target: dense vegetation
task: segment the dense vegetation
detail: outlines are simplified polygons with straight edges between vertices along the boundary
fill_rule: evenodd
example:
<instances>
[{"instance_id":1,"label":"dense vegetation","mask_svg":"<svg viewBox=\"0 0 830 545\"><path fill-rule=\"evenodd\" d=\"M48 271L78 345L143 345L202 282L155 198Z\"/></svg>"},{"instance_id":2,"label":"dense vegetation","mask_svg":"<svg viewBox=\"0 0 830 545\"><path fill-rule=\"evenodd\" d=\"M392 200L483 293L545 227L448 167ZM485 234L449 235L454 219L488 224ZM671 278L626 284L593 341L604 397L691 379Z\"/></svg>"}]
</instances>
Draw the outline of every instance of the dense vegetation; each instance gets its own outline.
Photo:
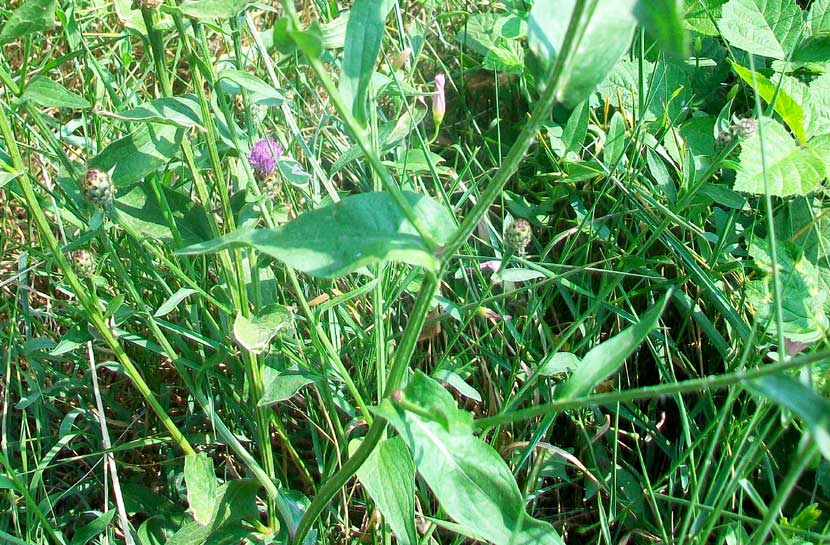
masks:
<instances>
[{"instance_id":1,"label":"dense vegetation","mask_svg":"<svg viewBox=\"0 0 830 545\"><path fill-rule=\"evenodd\" d=\"M0 542L66 544L398 543L437 544L817 544L830 542L830 219L826 180L830 172L830 0L509 0L467 4L446 0L257 2L226 0L7 0L0 2L0 350Z\"/></svg>"}]
</instances>

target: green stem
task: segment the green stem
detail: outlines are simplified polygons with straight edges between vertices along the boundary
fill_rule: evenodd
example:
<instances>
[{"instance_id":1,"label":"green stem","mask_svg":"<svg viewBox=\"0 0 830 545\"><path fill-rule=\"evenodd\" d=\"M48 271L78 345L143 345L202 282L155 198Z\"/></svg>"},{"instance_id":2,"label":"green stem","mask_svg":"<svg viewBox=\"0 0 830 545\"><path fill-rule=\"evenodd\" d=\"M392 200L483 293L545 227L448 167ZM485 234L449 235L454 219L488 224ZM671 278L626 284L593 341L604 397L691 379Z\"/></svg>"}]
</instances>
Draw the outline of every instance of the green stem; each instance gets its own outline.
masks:
<instances>
[{"instance_id":1,"label":"green stem","mask_svg":"<svg viewBox=\"0 0 830 545\"><path fill-rule=\"evenodd\" d=\"M780 373L785 370L798 369L816 361L826 361L830 354L826 352L805 357L789 360L785 362L767 365L761 368L748 371L742 371L667 384L640 388L563 400L554 401L549 403L490 417L481 418L475 421L475 426L480 429L534 418L556 412L592 405L605 406L638 400L659 398L667 395L725 388L742 382Z\"/></svg>"},{"instance_id":2,"label":"green stem","mask_svg":"<svg viewBox=\"0 0 830 545\"><path fill-rule=\"evenodd\" d=\"M92 324L98 329L104 340L113 352L136 388L168 431L173 439L185 454L194 454L195 452L187 440L158 401L114 335L98 307L94 303L63 253L60 244L52 232L48 221L38 201L4 109L0 106L0 129L16 169L24 174L17 178L30 211L40 232L68 283L73 290Z\"/></svg>"}]
</instances>

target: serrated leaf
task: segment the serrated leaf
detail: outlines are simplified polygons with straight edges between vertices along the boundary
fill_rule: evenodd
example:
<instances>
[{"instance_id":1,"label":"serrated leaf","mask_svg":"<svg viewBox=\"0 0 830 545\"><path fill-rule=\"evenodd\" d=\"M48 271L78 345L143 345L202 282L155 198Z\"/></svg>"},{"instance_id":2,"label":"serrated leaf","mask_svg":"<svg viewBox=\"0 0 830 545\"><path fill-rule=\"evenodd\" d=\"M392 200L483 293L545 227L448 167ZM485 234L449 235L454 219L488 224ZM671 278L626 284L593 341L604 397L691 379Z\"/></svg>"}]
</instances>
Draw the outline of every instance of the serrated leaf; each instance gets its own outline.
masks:
<instances>
[{"instance_id":1,"label":"serrated leaf","mask_svg":"<svg viewBox=\"0 0 830 545\"><path fill-rule=\"evenodd\" d=\"M201 20L224 19L232 17L243 11L249 0L185 0L177 7L184 15Z\"/></svg>"},{"instance_id":2,"label":"serrated leaf","mask_svg":"<svg viewBox=\"0 0 830 545\"><path fill-rule=\"evenodd\" d=\"M641 345L646 338L657 326L661 315L668 301L670 293L666 293L660 301L640 317L639 321L611 338L594 347L584 356L572 375L566 382L556 388L555 395L557 400L573 399L589 395L600 382L618 370L625 362L629 355Z\"/></svg>"},{"instance_id":3,"label":"serrated leaf","mask_svg":"<svg viewBox=\"0 0 830 545\"><path fill-rule=\"evenodd\" d=\"M818 395L813 389L786 375L771 375L743 383L754 394L762 396L791 411L804 421L810 428L813 440L817 443L822 454L826 459L830 460L830 402Z\"/></svg>"},{"instance_id":4,"label":"serrated leaf","mask_svg":"<svg viewBox=\"0 0 830 545\"><path fill-rule=\"evenodd\" d=\"M781 288L781 300L783 333L786 338L800 342L813 342L823 337L830 324L824 309L828 294L822 283L818 269L808 260L804 258L801 247L787 242L779 241L777 247L778 268ZM749 248L749 252L755 259L755 266L763 272L762 278L747 283L747 298L753 308L756 319L762 327L768 325L772 336L777 333L777 317L772 270L773 265L766 241L756 238Z\"/></svg>"},{"instance_id":5,"label":"serrated leaf","mask_svg":"<svg viewBox=\"0 0 830 545\"><path fill-rule=\"evenodd\" d=\"M716 36L720 33L714 23L721 17L722 7L726 0L684 0L684 12L685 26L690 29L707 36Z\"/></svg>"},{"instance_id":6,"label":"serrated leaf","mask_svg":"<svg viewBox=\"0 0 830 545\"><path fill-rule=\"evenodd\" d=\"M557 99L571 109L590 96L628 50L637 22L633 12L638 0L598 0L592 14L585 14L578 27L584 30L582 37L567 62L560 78ZM575 4L575 0L538 0L532 5L528 23L528 41L530 49L537 57L546 71L555 61L561 49Z\"/></svg>"},{"instance_id":7,"label":"serrated leaf","mask_svg":"<svg viewBox=\"0 0 830 545\"><path fill-rule=\"evenodd\" d=\"M380 442L356 473L357 477L377 506L391 528L399 544L406 545L418 545L418 538L415 527L415 468L412 457L400 436Z\"/></svg>"},{"instance_id":8,"label":"serrated leaf","mask_svg":"<svg viewBox=\"0 0 830 545\"><path fill-rule=\"evenodd\" d=\"M805 195L815 190L825 177L825 167L822 159L810 145L799 146L782 125L776 121L768 118L764 118L758 122L763 126L743 143L739 160L740 168L737 173L734 190L761 195L765 195L764 164L766 164L766 175L771 195L782 197L797 195ZM762 158L762 144L764 153Z\"/></svg>"},{"instance_id":9,"label":"serrated leaf","mask_svg":"<svg viewBox=\"0 0 830 545\"><path fill-rule=\"evenodd\" d=\"M56 0L24 0L12 14L2 27L0 31L0 45L8 43L24 35L36 33L54 28L55 20Z\"/></svg>"},{"instance_id":10,"label":"serrated leaf","mask_svg":"<svg viewBox=\"0 0 830 545\"><path fill-rule=\"evenodd\" d=\"M204 452L185 456L184 471L185 482L187 487L187 498L190 512L196 522L203 526L207 525L211 520L216 506L215 502L217 497L217 481L213 461Z\"/></svg>"},{"instance_id":11,"label":"serrated leaf","mask_svg":"<svg viewBox=\"0 0 830 545\"><path fill-rule=\"evenodd\" d=\"M803 18L801 10L794 0L730 0L723 7L719 24L723 37L733 46L754 54L784 60L796 46L803 30Z\"/></svg>"},{"instance_id":12,"label":"serrated leaf","mask_svg":"<svg viewBox=\"0 0 830 545\"><path fill-rule=\"evenodd\" d=\"M397 408L386 400L376 409L377 413L388 420L407 444L419 473L429 485L445 512L469 533L483 538L497 545L564 545L562 539L549 524L533 518L525 512L524 501L511 470L495 449L472 434L470 414L457 408L451 395L437 382L417 370L404 392L406 400L439 417L435 420Z\"/></svg>"},{"instance_id":13,"label":"serrated leaf","mask_svg":"<svg viewBox=\"0 0 830 545\"><path fill-rule=\"evenodd\" d=\"M761 74L733 63L733 68L740 77L748 84L754 88L765 102L770 103L775 97L774 109L802 143L807 139L804 126L804 111L799 103L784 90Z\"/></svg>"},{"instance_id":14,"label":"serrated leaf","mask_svg":"<svg viewBox=\"0 0 830 545\"><path fill-rule=\"evenodd\" d=\"M232 233L222 238L185 248L177 253L188 255L213 253L229 247L250 246L300 271L323 277L335 277L344 275L370 263L387 260L398 261L437 271L438 261L397 207L389 194L384 192L374 192L345 197L338 203L304 213L300 217L277 229L264 229ZM405 196L416 214L439 244L446 243L452 234L454 221L444 207L428 197L405 191Z\"/></svg>"},{"instance_id":15,"label":"serrated leaf","mask_svg":"<svg viewBox=\"0 0 830 545\"><path fill-rule=\"evenodd\" d=\"M20 99L24 101L28 101L46 108L53 108L87 109L91 107L88 101L82 97L68 90L62 85L48 78L41 76L35 76L28 82Z\"/></svg>"},{"instance_id":16,"label":"serrated leaf","mask_svg":"<svg viewBox=\"0 0 830 545\"><path fill-rule=\"evenodd\" d=\"M104 171L112 171L112 178L116 186L125 186L142 179L165 165L178 154L184 133L182 129L169 125L147 123L143 125L128 135L110 144L89 162L89 166Z\"/></svg>"},{"instance_id":17,"label":"serrated leaf","mask_svg":"<svg viewBox=\"0 0 830 545\"><path fill-rule=\"evenodd\" d=\"M367 118L366 107L367 95L379 53L385 29L385 19L394 4L391 0L356 0L352 5L346 30L341 77L339 85L339 92L354 116L361 123L365 123Z\"/></svg>"},{"instance_id":18,"label":"serrated leaf","mask_svg":"<svg viewBox=\"0 0 830 545\"><path fill-rule=\"evenodd\" d=\"M830 32L830 0L814 0L811 4L807 19L809 24L810 32L814 35L824 34Z\"/></svg>"},{"instance_id":19,"label":"serrated leaf","mask_svg":"<svg viewBox=\"0 0 830 545\"><path fill-rule=\"evenodd\" d=\"M245 317L242 313L238 313L233 323L233 335L237 343L247 350L256 354L264 352L268 349L273 338L282 331L290 329L293 325L293 314L290 309L281 305L271 305L265 309L258 315L251 318Z\"/></svg>"}]
</instances>

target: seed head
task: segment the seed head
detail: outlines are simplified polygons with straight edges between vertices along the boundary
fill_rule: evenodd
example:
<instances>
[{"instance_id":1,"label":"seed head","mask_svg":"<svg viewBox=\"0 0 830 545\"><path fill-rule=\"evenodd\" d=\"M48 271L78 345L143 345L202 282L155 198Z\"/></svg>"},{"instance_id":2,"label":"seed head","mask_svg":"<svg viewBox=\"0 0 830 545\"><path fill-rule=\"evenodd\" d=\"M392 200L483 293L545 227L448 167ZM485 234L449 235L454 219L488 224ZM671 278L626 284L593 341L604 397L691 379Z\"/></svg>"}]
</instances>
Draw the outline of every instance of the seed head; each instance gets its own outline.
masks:
<instances>
[{"instance_id":1,"label":"seed head","mask_svg":"<svg viewBox=\"0 0 830 545\"><path fill-rule=\"evenodd\" d=\"M267 137L256 142L253 146L250 154L248 158L249 163L258 179L263 180L274 174L276 170L277 163L282 156L283 151L279 143L270 137Z\"/></svg>"},{"instance_id":2,"label":"seed head","mask_svg":"<svg viewBox=\"0 0 830 545\"><path fill-rule=\"evenodd\" d=\"M116 190L110 175L103 171L91 168L85 172L82 183L82 192L87 199L93 206L101 208L109 206L113 201L115 196Z\"/></svg>"},{"instance_id":3,"label":"seed head","mask_svg":"<svg viewBox=\"0 0 830 545\"><path fill-rule=\"evenodd\" d=\"M532 234L532 228L530 223L527 219L521 218L517 218L508 225L505 234L505 242L510 249L520 255L523 255L531 240Z\"/></svg>"},{"instance_id":4,"label":"seed head","mask_svg":"<svg viewBox=\"0 0 830 545\"><path fill-rule=\"evenodd\" d=\"M433 95L432 101L433 119L436 125L440 125L443 120L446 110L445 83L446 79L444 73L439 73L435 75L434 81L435 89Z\"/></svg>"}]
</instances>

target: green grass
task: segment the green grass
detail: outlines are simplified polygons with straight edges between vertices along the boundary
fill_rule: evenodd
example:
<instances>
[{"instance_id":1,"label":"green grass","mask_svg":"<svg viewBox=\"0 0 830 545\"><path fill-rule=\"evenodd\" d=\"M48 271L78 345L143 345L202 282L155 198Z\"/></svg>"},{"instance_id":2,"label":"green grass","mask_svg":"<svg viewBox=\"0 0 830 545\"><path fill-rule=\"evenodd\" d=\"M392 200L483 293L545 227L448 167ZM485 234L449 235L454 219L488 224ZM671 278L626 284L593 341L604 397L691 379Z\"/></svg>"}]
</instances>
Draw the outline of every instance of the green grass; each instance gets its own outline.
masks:
<instances>
[{"instance_id":1,"label":"green grass","mask_svg":"<svg viewBox=\"0 0 830 545\"><path fill-rule=\"evenodd\" d=\"M0 366L0 543L298 543L421 543L564 543L794 544L830 542L830 367L827 348L830 259L826 195L830 52L823 56L825 2L779 2L808 21L786 40L787 56L778 59L736 33L732 8L755 0L679 2L677 12L641 1L637 18L613 0L573 2L578 17L544 20L557 3L480 5L430 2L394 3L384 21L373 2L261 3L166 1L162 9L130 10L130 1L26 1L0 5L0 43L11 32L0 59ZM247 158L255 141L271 136L286 154L272 186L259 179ZM82 179L90 166L112 171L116 201L97 207L85 198ZM436 127L431 97L437 73L446 73L447 113ZM530 221L530 240L513 241L517 217ZM138 106L159 107L161 98L171 99L152 125ZM557 58L544 61L542 37L557 42ZM93 255L93 272L78 266L79 249ZM751 37L765 35L749 19L738 21ZM45 5L45 21L25 10ZM247 238L237 231L275 229ZM21 17L33 28L15 31Z\"/></svg>"}]
</instances>

